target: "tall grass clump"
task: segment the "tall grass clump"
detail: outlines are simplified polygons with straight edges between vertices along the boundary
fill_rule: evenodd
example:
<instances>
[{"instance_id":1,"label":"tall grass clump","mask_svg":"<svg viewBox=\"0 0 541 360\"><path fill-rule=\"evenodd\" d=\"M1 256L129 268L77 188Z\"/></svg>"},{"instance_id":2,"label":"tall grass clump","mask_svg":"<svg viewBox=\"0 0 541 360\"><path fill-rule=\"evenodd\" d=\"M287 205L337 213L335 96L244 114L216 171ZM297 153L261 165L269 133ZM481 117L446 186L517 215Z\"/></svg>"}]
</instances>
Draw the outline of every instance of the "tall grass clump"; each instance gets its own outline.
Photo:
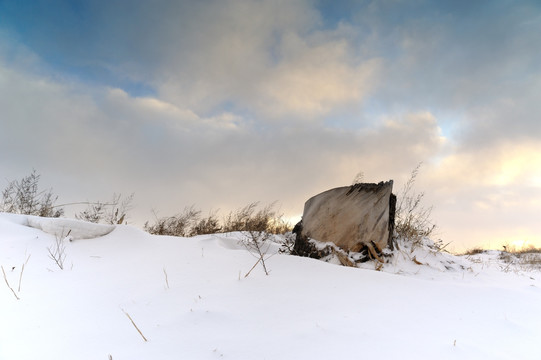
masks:
<instances>
[{"instance_id":1,"label":"tall grass clump","mask_svg":"<svg viewBox=\"0 0 541 360\"><path fill-rule=\"evenodd\" d=\"M411 173L410 177L404 186L401 193L397 198L397 203L395 215L395 237L410 242L414 245L419 245L424 238L428 238L433 234L436 227L435 223L431 219L432 206L426 207L423 204L424 192L419 193L415 192L413 188L421 166L421 162Z\"/></svg>"},{"instance_id":2,"label":"tall grass clump","mask_svg":"<svg viewBox=\"0 0 541 360\"><path fill-rule=\"evenodd\" d=\"M201 211L195 209L193 205L190 207L186 207L183 212L173 216L159 218L155 215L156 219L153 225L149 225L148 221L144 224L144 229L151 234L159 235L178 236L183 237L192 236L193 232L192 230L196 228L201 216Z\"/></svg>"},{"instance_id":3,"label":"tall grass clump","mask_svg":"<svg viewBox=\"0 0 541 360\"><path fill-rule=\"evenodd\" d=\"M285 221L282 214L275 209L276 203L269 204L258 210L259 202L253 202L245 206L229 213L224 219L222 232L249 231L264 232L272 234L283 234L291 230L290 224Z\"/></svg>"},{"instance_id":4,"label":"tall grass clump","mask_svg":"<svg viewBox=\"0 0 541 360\"><path fill-rule=\"evenodd\" d=\"M218 211L212 211L206 216L202 216L201 210L196 209L193 205L184 209L184 211L176 215L167 217L156 218L153 224L145 223L144 227L146 231L152 234L187 237L199 235L234 232L248 232L252 231L273 234L283 234L291 230L291 226L284 220L283 215L275 209L275 203L271 204L259 209L259 202L253 202L245 206L230 212L220 220L218 216Z\"/></svg>"},{"instance_id":5,"label":"tall grass clump","mask_svg":"<svg viewBox=\"0 0 541 360\"><path fill-rule=\"evenodd\" d=\"M133 203L134 193L131 194L123 198L121 194L114 193L110 202L103 202L99 201L94 203L86 203L88 208L74 215L77 219L95 223L118 224L122 224L126 222L128 216L128 212L133 208L132 201ZM83 203L76 203L73 205L81 204Z\"/></svg>"}]
</instances>

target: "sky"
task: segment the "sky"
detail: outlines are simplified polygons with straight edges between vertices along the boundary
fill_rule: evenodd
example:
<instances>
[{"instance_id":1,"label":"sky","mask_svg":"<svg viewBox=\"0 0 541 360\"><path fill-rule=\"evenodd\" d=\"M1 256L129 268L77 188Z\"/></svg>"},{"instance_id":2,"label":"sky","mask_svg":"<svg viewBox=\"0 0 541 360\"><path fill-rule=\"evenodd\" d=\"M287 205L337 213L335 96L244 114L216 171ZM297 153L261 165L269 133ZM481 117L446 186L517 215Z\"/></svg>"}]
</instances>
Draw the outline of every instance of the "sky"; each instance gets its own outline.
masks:
<instances>
[{"instance_id":1,"label":"sky","mask_svg":"<svg viewBox=\"0 0 541 360\"><path fill-rule=\"evenodd\" d=\"M62 202L108 200L114 193L135 194L130 221L140 226L158 216L173 215L192 205L205 211L218 210L222 214L255 201L277 204L286 216L299 219L306 199L330 188L349 185L360 172L367 183L394 179L394 192L399 195L412 170L422 163L415 185L438 226L437 236L455 250L477 246L496 248L504 244L541 244L541 47L541 4L537 1L425 1L421 0L343 1L230 0L214 1L0 1L0 182L18 179L35 169L41 176L41 186L52 188Z\"/></svg>"}]
</instances>

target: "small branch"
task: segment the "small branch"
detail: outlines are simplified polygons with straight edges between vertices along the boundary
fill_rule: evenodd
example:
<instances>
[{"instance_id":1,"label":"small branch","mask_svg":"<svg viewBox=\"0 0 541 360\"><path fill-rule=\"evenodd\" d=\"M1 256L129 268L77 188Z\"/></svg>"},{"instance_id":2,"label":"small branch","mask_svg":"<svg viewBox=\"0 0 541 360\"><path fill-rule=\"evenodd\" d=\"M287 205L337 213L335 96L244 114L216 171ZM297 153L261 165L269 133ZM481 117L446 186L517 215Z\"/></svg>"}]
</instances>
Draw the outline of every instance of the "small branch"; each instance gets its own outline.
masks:
<instances>
[{"instance_id":1,"label":"small branch","mask_svg":"<svg viewBox=\"0 0 541 360\"><path fill-rule=\"evenodd\" d=\"M19 300L20 300L16 293L11 286L10 286L4 269L2 265L1 268L5 282L6 282L6 284L18 301Z\"/></svg>"},{"instance_id":2,"label":"small branch","mask_svg":"<svg viewBox=\"0 0 541 360\"><path fill-rule=\"evenodd\" d=\"M61 236L56 236L55 241L53 248L47 247L49 253L49 257L56 263L58 267L62 270L64 269L64 261L66 257L65 250L65 245L63 241L71 232L71 228L66 235L62 234Z\"/></svg>"},{"instance_id":3,"label":"small branch","mask_svg":"<svg viewBox=\"0 0 541 360\"><path fill-rule=\"evenodd\" d=\"M248 277L251 272L257 265L262 259L263 258L259 258L257 261L249 271L244 277L244 278Z\"/></svg>"},{"instance_id":4,"label":"small branch","mask_svg":"<svg viewBox=\"0 0 541 360\"><path fill-rule=\"evenodd\" d=\"M131 317L125 310L121 309L129 319L130 320L132 324L136 329L139 333L145 342L147 342L148 341L141 331L135 323L133 319Z\"/></svg>"},{"instance_id":5,"label":"small branch","mask_svg":"<svg viewBox=\"0 0 541 360\"><path fill-rule=\"evenodd\" d=\"M57 265L62 271L63 269L63 264L64 256L61 254L56 253L58 252L54 252L49 248L47 248L47 249L49 253L49 258L51 258Z\"/></svg>"},{"instance_id":6,"label":"small branch","mask_svg":"<svg viewBox=\"0 0 541 360\"><path fill-rule=\"evenodd\" d=\"M52 208L62 207L76 205L102 205L109 206L116 205L116 203L109 203L91 202L74 202L72 203L68 203L56 205L52 206Z\"/></svg>"}]
</instances>

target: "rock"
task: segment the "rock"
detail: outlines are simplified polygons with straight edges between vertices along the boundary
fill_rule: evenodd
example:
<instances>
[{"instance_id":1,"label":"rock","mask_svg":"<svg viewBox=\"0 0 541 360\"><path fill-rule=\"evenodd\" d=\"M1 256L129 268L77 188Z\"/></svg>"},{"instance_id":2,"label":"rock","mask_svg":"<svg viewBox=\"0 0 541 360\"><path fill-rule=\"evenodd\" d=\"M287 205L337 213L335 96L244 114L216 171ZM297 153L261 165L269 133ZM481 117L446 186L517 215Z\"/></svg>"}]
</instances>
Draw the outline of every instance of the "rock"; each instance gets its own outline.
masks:
<instances>
[{"instance_id":1,"label":"rock","mask_svg":"<svg viewBox=\"0 0 541 360\"><path fill-rule=\"evenodd\" d=\"M293 253L299 255L319 258L328 251L322 251L321 246L315 246L311 239L321 242L330 242L347 252L365 252L368 257L378 259L382 249L388 246L392 247L392 236L394 228L394 217L396 198L392 193L392 180L376 184L364 183L332 189L319 194L309 199L305 204L302 221L293 229L297 236Z\"/></svg>"}]
</instances>

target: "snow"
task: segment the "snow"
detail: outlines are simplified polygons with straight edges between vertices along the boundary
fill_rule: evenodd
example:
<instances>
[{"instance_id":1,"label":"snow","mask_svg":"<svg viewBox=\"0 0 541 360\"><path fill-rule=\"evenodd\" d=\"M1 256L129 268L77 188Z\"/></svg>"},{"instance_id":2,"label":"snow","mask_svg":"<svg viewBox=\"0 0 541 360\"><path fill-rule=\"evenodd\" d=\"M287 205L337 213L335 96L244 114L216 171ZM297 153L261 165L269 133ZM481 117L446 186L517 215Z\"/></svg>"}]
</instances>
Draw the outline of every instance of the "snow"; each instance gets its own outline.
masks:
<instances>
[{"instance_id":1,"label":"snow","mask_svg":"<svg viewBox=\"0 0 541 360\"><path fill-rule=\"evenodd\" d=\"M82 241L61 240L66 252L63 271L50 259L48 249L58 241L57 232L39 229L66 229L72 226L87 234L99 234L103 227L67 219L42 219L41 226L27 227L35 218L0 213L0 261L10 286L21 299L16 298L4 281L0 285L0 360L33 359L116 359L303 359L351 358L416 359L541 359L541 274L537 270L506 269L489 253L475 257L459 257L435 251L429 245L413 249L404 243L378 272L370 261L359 268L343 267L317 260L276 253L279 246L271 246L266 262L271 274L267 277L259 265L245 278L257 259L240 244L244 235L237 233L181 238L151 235L131 226L117 225L107 234ZM144 340L126 314L130 316L148 341Z\"/></svg>"},{"instance_id":2,"label":"snow","mask_svg":"<svg viewBox=\"0 0 541 360\"><path fill-rule=\"evenodd\" d=\"M90 239L103 236L113 231L115 227L114 225L96 224L73 219L57 218L45 218L43 217L4 213L3 216L18 224L27 226L42 230L44 232L59 237L64 237L69 236L71 240L84 239Z\"/></svg>"}]
</instances>

